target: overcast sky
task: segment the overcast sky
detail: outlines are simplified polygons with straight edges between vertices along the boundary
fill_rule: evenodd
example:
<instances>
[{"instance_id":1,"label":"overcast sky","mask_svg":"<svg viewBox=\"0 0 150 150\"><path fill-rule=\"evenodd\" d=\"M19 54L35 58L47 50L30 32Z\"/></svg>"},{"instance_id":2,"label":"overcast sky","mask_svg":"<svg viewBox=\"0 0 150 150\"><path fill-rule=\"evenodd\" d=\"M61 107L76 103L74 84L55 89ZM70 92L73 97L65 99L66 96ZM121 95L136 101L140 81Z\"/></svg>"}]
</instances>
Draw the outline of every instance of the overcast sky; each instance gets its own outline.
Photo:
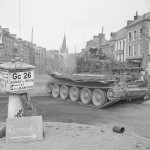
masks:
<instances>
[{"instance_id":1,"label":"overcast sky","mask_svg":"<svg viewBox=\"0 0 150 150\"><path fill-rule=\"evenodd\" d=\"M109 39L111 32L115 32L122 28L126 26L127 20L132 20L137 10L139 15L143 15L145 13L150 12L150 0L20 0L20 39L31 41L31 31L33 26L34 31L34 35L33 42L39 46L45 47L47 50L56 49L60 49L63 39L65 33L66 35L66 40L68 48L70 53L75 53L75 46L77 52L80 52L83 47L85 47L86 41L92 39L94 35L98 35L102 31L102 27L104 27L104 32L106 36L106 39ZM17 34L17 37L19 37L19 0L0 0L0 25L3 27L9 28L11 34Z\"/></svg>"}]
</instances>

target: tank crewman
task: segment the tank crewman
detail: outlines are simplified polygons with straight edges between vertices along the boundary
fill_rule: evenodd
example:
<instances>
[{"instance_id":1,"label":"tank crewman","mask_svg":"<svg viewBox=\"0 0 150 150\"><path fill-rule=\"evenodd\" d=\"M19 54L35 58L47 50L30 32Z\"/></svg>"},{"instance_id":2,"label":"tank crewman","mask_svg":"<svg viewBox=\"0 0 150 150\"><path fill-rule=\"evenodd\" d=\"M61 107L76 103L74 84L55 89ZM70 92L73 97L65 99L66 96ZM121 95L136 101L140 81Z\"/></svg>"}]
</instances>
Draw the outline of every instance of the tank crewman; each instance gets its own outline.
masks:
<instances>
[{"instance_id":1,"label":"tank crewman","mask_svg":"<svg viewBox=\"0 0 150 150\"><path fill-rule=\"evenodd\" d=\"M144 68L141 68L140 73L140 80L143 81L144 81L144 78L145 72Z\"/></svg>"},{"instance_id":2,"label":"tank crewman","mask_svg":"<svg viewBox=\"0 0 150 150\"><path fill-rule=\"evenodd\" d=\"M141 68L140 74L141 76L140 75L140 80L145 82L149 82L149 77L147 69Z\"/></svg>"}]
</instances>

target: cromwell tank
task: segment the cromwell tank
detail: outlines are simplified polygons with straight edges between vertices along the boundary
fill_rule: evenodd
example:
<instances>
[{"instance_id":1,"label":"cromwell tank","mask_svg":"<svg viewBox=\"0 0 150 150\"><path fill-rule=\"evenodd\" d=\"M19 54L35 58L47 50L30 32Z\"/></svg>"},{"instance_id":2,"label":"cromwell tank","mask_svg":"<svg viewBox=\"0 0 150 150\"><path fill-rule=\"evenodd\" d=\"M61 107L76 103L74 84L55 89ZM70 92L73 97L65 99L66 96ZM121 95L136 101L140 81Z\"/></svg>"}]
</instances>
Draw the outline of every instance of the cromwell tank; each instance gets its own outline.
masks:
<instances>
[{"instance_id":1,"label":"cromwell tank","mask_svg":"<svg viewBox=\"0 0 150 150\"><path fill-rule=\"evenodd\" d=\"M50 75L50 80L47 84L46 87L47 91L53 98L57 98L59 97L63 100L67 100L69 99L70 101L86 105L93 106L99 108L104 108L110 106L119 101L126 100L132 102L144 102L149 100L150 98L150 90L148 85L146 81L137 80L131 83L130 82L126 83L125 82L121 82L120 78L117 78L111 75L107 74L102 75L98 74L90 74L86 73L74 74L64 74L56 72L51 74Z\"/></svg>"}]
</instances>

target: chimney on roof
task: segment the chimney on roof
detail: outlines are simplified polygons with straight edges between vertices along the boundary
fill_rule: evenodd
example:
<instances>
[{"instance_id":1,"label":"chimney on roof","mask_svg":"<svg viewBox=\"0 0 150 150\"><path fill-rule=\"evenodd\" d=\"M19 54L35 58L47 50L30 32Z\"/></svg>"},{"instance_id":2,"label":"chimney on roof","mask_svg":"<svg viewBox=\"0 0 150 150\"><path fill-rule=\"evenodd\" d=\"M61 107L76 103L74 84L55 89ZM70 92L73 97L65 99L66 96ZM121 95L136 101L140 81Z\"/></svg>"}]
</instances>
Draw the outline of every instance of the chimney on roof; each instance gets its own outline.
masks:
<instances>
[{"instance_id":1,"label":"chimney on roof","mask_svg":"<svg viewBox=\"0 0 150 150\"><path fill-rule=\"evenodd\" d=\"M104 30L102 26L102 35L104 32Z\"/></svg>"},{"instance_id":2,"label":"chimney on roof","mask_svg":"<svg viewBox=\"0 0 150 150\"><path fill-rule=\"evenodd\" d=\"M136 10L136 15L134 16L134 20L137 20L138 16L138 12Z\"/></svg>"},{"instance_id":3,"label":"chimney on roof","mask_svg":"<svg viewBox=\"0 0 150 150\"><path fill-rule=\"evenodd\" d=\"M100 32L98 36L99 38L99 45L103 45L105 40L105 34L101 33Z\"/></svg>"},{"instance_id":4,"label":"chimney on roof","mask_svg":"<svg viewBox=\"0 0 150 150\"><path fill-rule=\"evenodd\" d=\"M22 38L18 38L18 41L22 41Z\"/></svg>"},{"instance_id":5,"label":"chimney on roof","mask_svg":"<svg viewBox=\"0 0 150 150\"><path fill-rule=\"evenodd\" d=\"M12 37L16 39L17 35L15 34L11 34Z\"/></svg>"},{"instance_id":6,"label":"chimney on roof","mask_svg":"<svg viewBox=\"0 0 150 150\"><path fill-rule=\"evenodd\" d=\"M132 20L128 20L127 22L127 26L128 26L134 21Z\"/></svg>"},{"instance_id":7,"label":"chimney on roof","mask_svg":"<svg viewBox=\"0 0 150 150\"><path fill-rule=\"evenodd\" d=\"M145 14L144 12L143 19L144 21L145 19Z\"/></svg>"},{"instance_id":8,"label":"chimney on roof","mask_svg":"<svg viewBox=\"0 0 150 150\"><path fill-rule=\"evenodd\" d=\"M115 34L115 32L111 32L110 36L110 40L114 40Z\"/></svg>"},{"instance_id":9,"label":"chimney on roof","mask_svg":"<svg viewBox=\"0 0 150 150\"><path fill-rule=\"evenodd\" d=\"M9 29L7 28L1 28L7 32L9 32Z\"/></svg>"}]
</instances>

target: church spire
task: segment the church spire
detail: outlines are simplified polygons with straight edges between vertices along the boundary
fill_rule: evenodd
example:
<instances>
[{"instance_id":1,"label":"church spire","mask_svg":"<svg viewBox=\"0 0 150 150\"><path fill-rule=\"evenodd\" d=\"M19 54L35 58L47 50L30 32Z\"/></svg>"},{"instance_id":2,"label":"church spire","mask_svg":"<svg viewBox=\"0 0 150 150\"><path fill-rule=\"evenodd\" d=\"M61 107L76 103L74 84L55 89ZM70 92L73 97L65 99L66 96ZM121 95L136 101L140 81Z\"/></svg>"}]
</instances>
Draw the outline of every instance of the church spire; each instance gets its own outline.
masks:
<instances>
[{"instance_id":1,"label":"church spire","mask_svg":"<svg viewBox=\"0 0 150 150\"><path fill-rule=\"evenodd\" d=\"M66 35L64 33L64 37L61 49L60 50L61 53L68 53L68 49L66 43Z\"/></svg>"}]
</instances>

